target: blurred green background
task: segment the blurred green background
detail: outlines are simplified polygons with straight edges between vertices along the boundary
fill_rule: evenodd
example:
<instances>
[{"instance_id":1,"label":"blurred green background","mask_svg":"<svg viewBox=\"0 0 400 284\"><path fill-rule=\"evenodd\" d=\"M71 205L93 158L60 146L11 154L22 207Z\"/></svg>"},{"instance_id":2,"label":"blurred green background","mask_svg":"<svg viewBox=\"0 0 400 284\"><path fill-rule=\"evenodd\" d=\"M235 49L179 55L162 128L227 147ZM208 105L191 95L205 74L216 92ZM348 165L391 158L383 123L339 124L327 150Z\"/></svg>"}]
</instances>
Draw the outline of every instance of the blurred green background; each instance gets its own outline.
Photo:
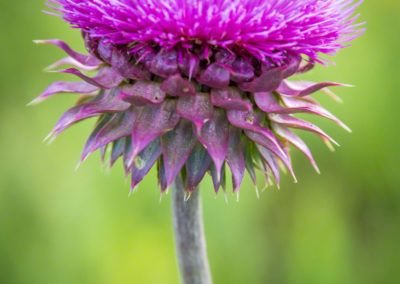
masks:
<instances>
[{"instance_id":1,"label":"blurred green background","mask_svg":"<svg viewBox=\"0 0 400 284\"><path fill-rule=\"evenodd\" d=\"M230 193L226 204L222 193L215 198L208 179L201 185L209 256L215 283L400 283L400 147L399 116L400 96L398 92L400 77L400 4L398 0L368 0L359 10L368 27L367 33L353 42L353 47L341 51L335 59L337 66L319 67L304 77L317 81L336 81L353 84L356 88L338 88L334 90L344 99L344 104L338 104L321 94L316 95L326 107L353 128L351 136L330 121L318 119L317 123L342 145L335 153L330 152L321 141L305 132L302 136L310 146L323 174L317 175L301 153L294 151L294 168L300 183L294 184L288 175L284 176L280 190L271 186L257 199L248 176L243 184L239 204ZM40 13L44 0L18 1L0 0L0 159L0 283L178 283L179 279L175 255L171 220L170 195L166 195L161 201L153 171L133 196L128 197L129 182L125 182L120 162L110 171L101 168L97 152L77 171L73 171L94 121L87 121L72 128L49 146L41 143L58 118L75 100L75 95L61 95L34 107L24 106L55 80L71 78L65 75L42 73L43 68L65 55L53 46L35 46L33 39L61 38L83 52L79 31L70 29L61 19ZM264 187L261 175L259 187Z\"/></svg>"}]
</instances>

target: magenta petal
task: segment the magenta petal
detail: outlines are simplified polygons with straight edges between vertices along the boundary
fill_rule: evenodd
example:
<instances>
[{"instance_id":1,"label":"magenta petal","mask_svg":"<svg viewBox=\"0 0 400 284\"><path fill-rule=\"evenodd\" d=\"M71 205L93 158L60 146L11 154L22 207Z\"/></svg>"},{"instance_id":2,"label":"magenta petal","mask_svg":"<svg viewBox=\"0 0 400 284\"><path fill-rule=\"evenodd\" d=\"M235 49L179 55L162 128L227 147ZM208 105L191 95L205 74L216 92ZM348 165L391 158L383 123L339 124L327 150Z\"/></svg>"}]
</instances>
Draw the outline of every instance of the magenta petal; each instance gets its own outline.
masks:
<instances>
[{"instance_id":1,"label":"magenta petal","mask_svg":"<svg viewBox=\"0 0 400 284\"><path fill-rule=\"evenodd\" d=\"M192 191L199 185L211 163L211 158L208 153L206 149L198 142L195 147L186 162L187 190Z\"/></svg>"},{"instance_id":2,"label":"magenta petal","mask_svg":"<svg viewBox=\"0 0 400 284\"><path fill-rule=\"evenodd\" d=\"M328 139L329 140L335 144L337 145L339 144L335 141L324 132L318 127L306 121L297 118L291 117L293 116L282 114L269 114L269 118L274 122L285 126L293 128L297 128L310 131L315 133L319 135L322 138Z\"/></svg>"},{"instance_id":3,"label":"magenta petal","mask_svg":"<svg viewBox=\"0 0 400 284\"><path fill-rule=\"evenodd\" d=\"M270 92L275 90L280 84L282 80L282 71L278 68L274 68L264 72L258 77L254 78L254 80L250 82L242 83L238 85L241 90L251 92Z\"/></svg>"},{"instance_id":4,"label":"magenta petal","mask_svg":"<svg viewBox=\"0 0 400 284\"><path fill-rule=\"evenodd\" d=\"M91 78L83 74L78 70L73 68L62 70L56 71L58 72L71 74L75 75L79 77L90 84L104 89L109 89L113 88L117 86L122 82L124 78L114 71L109 67L103 67L95 77Z\"/></svg>"},{"instance_id":5,"label":"magenta petal","mask_svg":"<svg viewBox=\"0 0 400 284\"><path fill-rule=\"evenodd\" d=\"M210 99L210 95L206 93L198 93L194 96L188 97L179 97L177 104L177 112L180 116L192 121L195 125L199 132L202 126L213 117L214 109Z\"/></svg>"},{"instance_id":6,"label":"magenta petal","mask_svg":"<svg viewBox=\"0 0 400 284\"><path fill-rule=\"evenodd\" d=\"M276 133L297 148L306 155L306 156L310 161L313 166L319 174L319 170L316 163L313 158L311 152L303 140L302 140L295 134L287 128L283 126L277 124L273 124L273 128Z\"/></svg>"},{"instance_id":7,"label":"magenta petal","mask_svg":"<svg viewBox=\"0 0 400 284\"><path fill-rule=\"evenodd\" d=\"M136 64L134 61L130 60L128 53L123 53L122 51L114 50L111 61L112 68L118 72L122 77L131 79L136 80L146 79L150 79L151 74L144 66L140 64Z\"/></svg>"},{"instance_id":8,"label":"magenta petal","mask_svg":"<svg viewBox=\"0 0 400 284\"><path fill-rule=\"evenodd\" d=\"M171 76L162 83L161 88L162 90L172 96L193 96L197 93L193 85L191 84L186 80L182 78L180 74L176 74L176 75Z\"/></svg>"},{"instance_id":9,"label":"magenta petal","mask_svg":"<svg viewBox=\"0 0 400 284\"><path fill-rule=\"evenodd\" d=\"M167 50L163 49L157 54L156 54L151 63L150 70L153 73L161 77L166 78L177 73L178 73L177 53L176 50L172 49L173 50Z\"/></svg>"},{"instance_id":10,"label":"magenta petal","mask_svg":"<svg viewBox=\"0 0 400 284\"><path fill-rule=\"evenodd\" d=\"M225 88L229 86L230 76L230 72L225 65L218 63L211 63L197 81L207 86L214 88Z\"/></svg>"},{"instance_id":11,"label":"magenta petal","mask_svg":"<svg viewBox=\"0 0 400 284\"><path fill-rule=\"evenodd\" d=\"M39 43L43 43L55 45L65 51L67 54L80 63L87 66L97 66L102 63L101 61L94 57L90 55L84 55L75 51L69 47L70 46L63 41L55 39L56 40L40 40L35 42Z\"/></svg>"},{"instance_id":12,"label":"magenta petal","mask_svg":"<svg viewBox=\"0 0 400 284\"><path fill-rule=\"evenodd\" d=\"M164 91L162 91L160 87L160 83L149 81L140 80L132 85L124 85L119 91L119 97L123 100L127 102L136 106L142 106L150 104L161 104L164 100L166 95Z\"/></svg>"},{"instance_id":13,"label":"magenta petal","mask_svg":"<svg viewBox=\"0 0 400 284\"><path fill-rule=\"evenodd\" d=\"M264 160L268 167L271 169L272 173L273 174L277 184L279 185L280 181L280 175L279 166L274 155L271 151L264 147L259 144L256 144L257 149L259 153Z\"/></svg>"},{"instance_id":14,"label":"magenta petal","mask_svg":"<svg viewBox=\"0 0 400 284\"><path fill-rule=\"evenodd\" d=\"M235 110L250 110L252 106L249 102L243 100L241 95L239 91L234 88L230 88L228 89L212 89L211 92L211 101L214 106L221 107L226 109Z\"/></svg>"},{"instance_id":15,"label":"magenta petal","mask_svg":"<svg viewBox=\"0 0 400 284\"><path fill-rule=\"evenodd\" d=\"M161 136L161 144L167 184L167 188L169 187L185 163L193 149L196 143L196 139L192 129L192 124L189 120L181 119L179 123L174 130L168 132Z\"/></svg>"},{"instance_id":16,"label":"magenta petal","mask_svg":"<svg viewBox=\"0 0 400 284\"><path fill-rule=\"evenodd\" d=\"M318 91L324 88L332 86L346 86L346 85L338 83L330 82L316 83L312 82L300 81L294 81L284 80L277 89L277 92L284 95L295 96L300 96L300 97L309 95Z\"/></svg>"},{"instance_id":17,"label":"magenta petal","mask_svg":"<svg viewBox=\"0 0 400 284\"><path fill-rule=\"evenodd\" d=\"M248 60L242 57L238 57L230 66L231 66L231 75L230 79L235 82L238 83L249 82L255 77L253 67Z\"/></svg>"},{"instance_id":18,"label":"magenta petal","mask_svg":"<svg viewBox=\"0 0 400 284\"><path fill-rule=\"evenodd\" d=\"M99 148L104 146L111 142L123 137L130 135L132 130L133 125L140 111L140 108L132 108L122 113L116 114L109 120L97 134L93 141L89 144L85 145L82 156L81 160L84 160L89 154L93 152Z\"/></svg>"},{"instance_id":19,"label":"magenta petal","mask_svg":"<svg viewBox=\"0 0 400 284\"><path fill-rule=\"evenodd\" d=\"M30 103L37 103L43 100L56 94L63 93L78 93L85 94L92 93L98 90L98 87L92 85L88 83L79 81L80 82L77 82L57 81L59 82L55 82L48 87L46 89L43 93Z\"/></svg>"},{"instance_id":20,"label":"magenta petal","mask_svg":"<svg viewBox=\"0 0 400 284\"><path fill-rule=\"evenodd\" d=\"M127 164L131 164L136 155L142 151L150 142L159 136L168 131L173 129L177 125L179 121L179 115L175 112L176 105L175 101L171 100L166 100L160 105L151 105L143 107L143 109L138 118L137 118L132 130L132 154Z\"/></svg>"},{"instance_id":21,"label":"magenta petal","mask_svg":"<svg viewBox=\"0 0 400 284\"><path fill-rule=\"evenodd\" d=\"M49 0L54 6L48 5L75 28L80 28L94 40L103 38L116 45L127 45L135 52L149 46L170 50L176 48L183 52L197 52L202 59L214 59L218 49L224 49L230 52L256 58L271 63L280 63L292 53L303 54L312 60L322 63L327 60L319 56L322 54L334 55L340 49L348 45L347 42L360 35L366 29L358 29L362 24L355 24L357 16L353 17L352 13L361 2L349 0L327 1L310 0L304 1L274 0L251 0L241 1L211 0L188 1L184 0L149 1L117 0Z\"/></svg>"},{"instance_id":22,"label":"magenta petal","mask_svg":"<svg viewBox=\"0 0 400 284\"><path fill-rule=\"evenodd\" d=\"M229 136L229 124L226 118L225 111L220 109L216 109L214 113L214 117L202 126L200 133L198 133L198 138L199 140L207 150L215 164L217 172L219 173L226 156L228 150Z\"/></svg>"},{"instance_id":23,"label":"magenta petal","mask_svg":"<svg viewBox=\"0 0 400 284\"><path fill-rule=\"evenodd\" d=\"M148 145L141 151L139 155L137 155L132 166L131 171L131 188L133 189L146 175L158 159L162 153L160 143L160 139L156 138Z\"/></svg>"},{"instance_id":24,"label":"magenta petal","mask_svg":"<svg viewBox=\"0 0 400 284\"><path fill-rule=\"evenodd\" d=\"M232 173L233 189L234 192L239 189L244 175L245 169L245 161L243 153L242 140L241 142L242 131L235 127L230 127L229 132L229 145L228 150L226 156L226 160L230 168Z\"/></svg>"}]
</instances>

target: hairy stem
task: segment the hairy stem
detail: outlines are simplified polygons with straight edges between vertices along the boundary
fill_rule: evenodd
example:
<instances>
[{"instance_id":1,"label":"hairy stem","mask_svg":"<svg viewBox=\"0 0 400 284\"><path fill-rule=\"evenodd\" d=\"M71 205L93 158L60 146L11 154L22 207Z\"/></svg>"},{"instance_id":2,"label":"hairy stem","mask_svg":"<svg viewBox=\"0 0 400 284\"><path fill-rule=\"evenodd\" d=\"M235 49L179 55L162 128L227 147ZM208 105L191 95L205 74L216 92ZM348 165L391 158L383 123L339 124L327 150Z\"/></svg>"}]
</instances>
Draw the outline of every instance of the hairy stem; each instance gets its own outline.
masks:
<instances>
[{"instance_id":1,"label":"hairy stem","mask_svg":"<svg viewBox=\"0 0 400 284\"><path fill-rule=\"evenodd\" d=\"M174 182L172 188L172 193L173 199L172 203L173 211L173 220L175 236L175 241L178 261L182 282L184 284L210 284L212 283L209 265L207 256L206 247L202 217L202 209L200 196L198 188L194 190L189 199L185 201L184 185L179 175Z\"/></svg>"}]
</instances>

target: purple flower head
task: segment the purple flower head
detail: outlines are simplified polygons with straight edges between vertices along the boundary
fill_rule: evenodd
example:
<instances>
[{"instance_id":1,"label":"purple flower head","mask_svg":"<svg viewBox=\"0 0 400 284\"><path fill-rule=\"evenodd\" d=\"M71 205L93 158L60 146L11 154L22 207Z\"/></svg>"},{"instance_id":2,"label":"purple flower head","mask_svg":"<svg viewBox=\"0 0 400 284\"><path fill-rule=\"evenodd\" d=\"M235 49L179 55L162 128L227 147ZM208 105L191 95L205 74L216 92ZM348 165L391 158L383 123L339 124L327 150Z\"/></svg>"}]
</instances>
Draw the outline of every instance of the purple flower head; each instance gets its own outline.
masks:
<instances>
[{"instance_id":1,"label":"purple flower head","mask_svg":"<svg viewBox=\"0 0 400 284\"><path fill-rule=\"evenodd\" d=\"M216 46L236 52L246 52L262 60L267 58L277 63L285 57L288 52L306 55L312 60L320 61L318 53L334 55L348 41L359 34L362 30L354 30L358 25L353 24L358 15L352 18L353 11L361 2L354 4L352 0L303 0L299 1L287 0L160 0L53 0L52 2L62 6L54 9L61 12L64 19L87 33L94 39L106 39L116 45L132 45L139 49L144 45L155 44L168 50L179 46L185 49L191 49L195 45L207 46L211 48Z\"/></svg>"},{"instance_id":2,"label":"purple flower head","mask_svg":"<svg viewBox=\"0 0 400 284\"><path fill-rule=\"evenodd\" d=\"M334 54L346 42L360 34L363 30L355 30L353 11L359 3L352 5L353 1L323 0L290 1L286 0L190 0L101 0L53 0L54 6L71 25L81 29L89 55L77 53L61 40L38 41L55 45L64 50L69 56L51 65L53 69L65 64L77 67L58 71L81 77L81 82L54 82L34 101L37 102L60 93L78 93L83 95L75 105L62 115L49 136L55 137L71 125L88 118L98 117L98 121L84 148L81 161L100 148L103 159L108 154L111 166L121 156L127 174L131 174L133 189L155 164L158 170L158 180L162 190L166 190L178 175L182 176L187 192L195 189L208 171L211 175L216 192L221 186L225 189L226 169L230 167L234 191L239 190L246 169L256 185L255 169L263 171L269 184L273 178L279 185L280 165L287 168L294 178L289 151L289 144L303 152L317 171L317 166L308 147L291 129L295 128L313 132L328 144L335 141L315 125L295 117L296 113L308 113L328 118L349 131L342 122L324 108L310 95L320 90L334 96L327 87L342 85L330 82L318 83L289 80L292 75L309 71L320 59L319 54ZM97 71L96 75L89 77L85 71Z\"/></svg>"}]
</instances>

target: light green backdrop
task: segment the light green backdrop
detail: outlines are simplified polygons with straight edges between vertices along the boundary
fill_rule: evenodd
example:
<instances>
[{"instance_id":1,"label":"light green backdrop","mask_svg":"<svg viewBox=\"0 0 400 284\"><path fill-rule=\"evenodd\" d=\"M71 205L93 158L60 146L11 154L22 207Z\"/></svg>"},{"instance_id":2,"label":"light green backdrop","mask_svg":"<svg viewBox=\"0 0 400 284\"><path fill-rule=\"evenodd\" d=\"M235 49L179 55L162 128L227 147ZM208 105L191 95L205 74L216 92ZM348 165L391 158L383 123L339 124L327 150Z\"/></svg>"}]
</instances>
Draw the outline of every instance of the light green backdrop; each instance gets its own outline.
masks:
<instances>
[{"instance_id":1,"label":"light green backdrop","mask_svg":"<svg viewBox=\"0 0 400 284\"><path fill-rule=\"evenodd\" d=\"M332 154L318 139L306 133L302 136L310 145L322 173L317 175L304 157L294 149L294 167L300 183L294 185L289 176L285 174L279 191L276 187L267 188L258 201L248 177L243 185L239 204L230 193L228 205L221 194L216 199L208 179L202 186L205 224L211 265L216 283L400 283L400 121L399 117L400 99L400 5L398 0L367 0L360 9L363 19L368 21L366 34L353 42L353 47L341 51L335 59L337 66L320 67L304 77L318 81L336 81L353 84L356 88L337 88L336 92L344 99L344 104L338 104L320 94L316 94L326 107L354 129L351 135L327 120L315 120L343 146ZM49 146L41 143L60 115L76 98L72 95L63 95L30 108L24 106L54 81L68 76L42 73L43 68L63 56L62 52L52 46L35 46L33 39L61 38L83 51L79 32L71 29L58 18L42 14L44 0L16 1L0 0L0 279L0 283L179 283L171 225L170 194L161 199L156 189L154 172L146 178L136 194L128 198L129 182L125 182L120 163L110 172L101 168L98 154L93 155L78 171L73 171L94 121L84 122L72 128Z\"/></svg>"}]
</instances>

